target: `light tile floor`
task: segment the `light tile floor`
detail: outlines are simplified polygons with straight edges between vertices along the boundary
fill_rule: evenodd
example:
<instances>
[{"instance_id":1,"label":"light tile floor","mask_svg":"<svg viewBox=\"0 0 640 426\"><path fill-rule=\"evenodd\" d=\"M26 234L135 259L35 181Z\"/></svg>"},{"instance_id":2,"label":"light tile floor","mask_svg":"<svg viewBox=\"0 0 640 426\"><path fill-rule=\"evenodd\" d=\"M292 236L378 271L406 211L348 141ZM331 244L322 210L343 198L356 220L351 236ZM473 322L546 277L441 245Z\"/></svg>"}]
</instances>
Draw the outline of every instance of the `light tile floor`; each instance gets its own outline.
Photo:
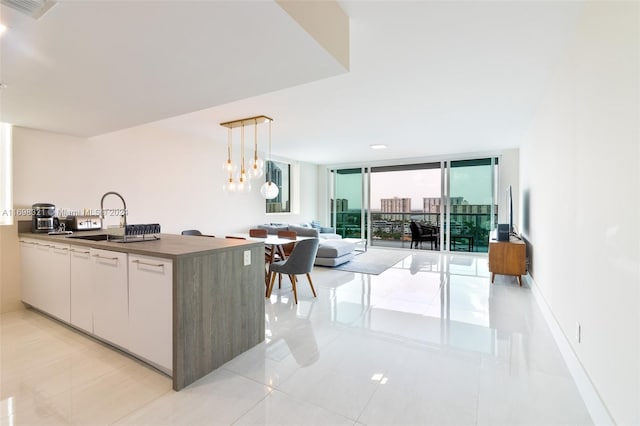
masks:
<instances>
[{"instance_id":1,"label":"light tile floor","mask_svg":"<svg viewBox=\"0 0 640 426\"><path fill-rule=\"evenodd\" d=\"M299 285L299 305L294 305L289 284L266 301L267 340L182 391L172 392L170 380L145 366L31 310L1 315L0 424L5 425L97 425L108 424L141 425L285 424L350 425L584 425L593 424L529 288L517 286L513 278L498 276L494 285L490 284L486 257L460 254L450 255L407 251L408 257L377 277L317 267L312 274L319 296L314 300L304 278Z\"/></svg>"}]
</instances>

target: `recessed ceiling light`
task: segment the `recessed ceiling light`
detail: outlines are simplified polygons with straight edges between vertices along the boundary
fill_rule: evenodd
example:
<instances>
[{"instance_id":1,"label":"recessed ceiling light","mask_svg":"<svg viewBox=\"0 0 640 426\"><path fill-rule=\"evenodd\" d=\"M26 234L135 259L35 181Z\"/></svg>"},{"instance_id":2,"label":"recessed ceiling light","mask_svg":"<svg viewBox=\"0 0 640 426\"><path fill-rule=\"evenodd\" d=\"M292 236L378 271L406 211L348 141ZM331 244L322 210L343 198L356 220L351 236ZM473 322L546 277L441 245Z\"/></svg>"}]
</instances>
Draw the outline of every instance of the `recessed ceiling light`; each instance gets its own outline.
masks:
<instances>
[{"instance_id":1,"label":"recessed ceiling light","mask_svg":"<svg viewBox=\"0 0 640 426\"><path fill-rule=\"evenodd\" d=\"M382 144L374 144L370 145L370 148L375 150L386 149L387 147L386 145Z\"/></svg>"},{"instance_id":2,"label":"recessed ceiling light","mask_svg":"<svg viewBox=\"0 0 640 426\"><path fill-rule=\"evenodd\" d=\"M0 89L4 89L8 87L7 86L5 83L1 83L0 81Z\"/></svg>"},{"instance_id":3,"label":"recessed ceiling light","mask_svg":"<svg viewBox=\"0 0 640 426\"><path fill-rule=\"evenodd\" d=\"M7 31L7 27L3 24L0 24L0 35L6 32Z\"/></svg>"}]
</instances>

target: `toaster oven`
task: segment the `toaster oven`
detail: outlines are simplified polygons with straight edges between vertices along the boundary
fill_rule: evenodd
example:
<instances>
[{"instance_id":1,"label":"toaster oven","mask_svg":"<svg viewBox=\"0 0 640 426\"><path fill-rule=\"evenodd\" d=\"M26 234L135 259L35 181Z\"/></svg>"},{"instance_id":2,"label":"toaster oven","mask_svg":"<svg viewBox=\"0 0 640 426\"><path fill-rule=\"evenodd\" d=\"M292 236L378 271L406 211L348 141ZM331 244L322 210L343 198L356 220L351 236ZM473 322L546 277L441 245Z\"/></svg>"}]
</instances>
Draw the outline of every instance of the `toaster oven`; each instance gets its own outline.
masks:
<instances>
[{"instance_id":1,"label":"toaster oven","mask_svg":"<svg viewBox=\"0 0 640 426\"><path fill-rule=\"evenodd\" d=\"M98 230L102 229L102 219L98 216L67 216L67 228L76 231L94 230Z\"/></svg>"}]
</instances>

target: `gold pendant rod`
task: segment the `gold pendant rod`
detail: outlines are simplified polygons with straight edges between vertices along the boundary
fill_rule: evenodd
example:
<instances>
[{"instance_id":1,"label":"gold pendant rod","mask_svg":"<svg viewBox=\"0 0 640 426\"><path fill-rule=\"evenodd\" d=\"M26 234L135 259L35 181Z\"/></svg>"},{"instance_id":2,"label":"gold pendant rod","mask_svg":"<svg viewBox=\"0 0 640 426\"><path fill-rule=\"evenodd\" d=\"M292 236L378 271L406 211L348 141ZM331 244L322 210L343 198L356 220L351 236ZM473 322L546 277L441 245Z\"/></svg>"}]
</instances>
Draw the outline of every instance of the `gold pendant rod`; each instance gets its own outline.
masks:
<instances>
[{"instance_id":1,"label":"gold pendant rod","mask_svg":"<svg viewBox=\"0 0 640 426\"><path fill-rule=\"evenodd\" d=\"M220 123L221 126L229 128L229 129L243 126L244 125L258 124L269 121L270 122L274 120L268 116L262 115L251 117Z\"/></svg>"}]
</instances>

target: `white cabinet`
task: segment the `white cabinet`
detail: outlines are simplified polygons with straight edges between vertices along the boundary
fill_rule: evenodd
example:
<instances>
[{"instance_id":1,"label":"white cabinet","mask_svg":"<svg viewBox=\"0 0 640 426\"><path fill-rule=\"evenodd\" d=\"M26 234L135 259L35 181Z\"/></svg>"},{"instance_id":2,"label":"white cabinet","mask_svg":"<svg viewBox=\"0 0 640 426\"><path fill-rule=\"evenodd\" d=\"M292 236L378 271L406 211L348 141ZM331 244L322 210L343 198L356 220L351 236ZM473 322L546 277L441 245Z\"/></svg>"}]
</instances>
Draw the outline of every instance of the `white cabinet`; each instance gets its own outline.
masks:
<instances>
[{"instance_id":1,"label":"white cabinet","mask_svg":"<svg viewBox=\"0 0 640 426\"><path fill-rule=\"evenodd\" d=\"M127 254L118 252L90 248L91 262L91 279L93 283L92 289L93 331L95 335L107 341L123 348L128 348L128 317Z\"/></svg>"},{"instance_id":2,"label":"white cabinet","mask_svg":"<svg viewBox=\"0 0 640 426\"><path fill-rule=\"evenodd\" d=\"M30 238L21 238L22 300L36 308L119 347L171 374L173 366L173 260L117 252Z\"/></svg>"},{"instance_id":3,"label":"white cabinet","mask_svg":"<svg viewBox=\"0 0 640 426\"><path fill-rule=\"evenodd\" d=\"M70 320L70 269L69 244L50 243L46 253L41 272L45 275L42 279L42 286L45 298L42 309L51 315L68 323Z\"/></svg>"},{"instance_id":4,"label":"white cabinet","mask_svg":"<svg viewBox=\"0 0 640 426\"><path fill-rule=\"evenodd\" d=\"M24 238L20 240L21 252L22 292L22 301L68 323L70 319L70 284L69 245Z\"/></svg>"},{"instance_id":5,"label":"white cabinet","mask_svg":"<svg viewBox=\"0 0 640 426\"><path fill-rule=\"evenodd\" d=\"M70 320L71 324L88 332L93 334L93 314L92 310L93 298L92 272L92 261L90 255L90 249L86 247L70 245L70 293L71 305Z\"/></svg>"},{"instance_id":6,"label":"white cabinet","mask_svg":"<svg viewBox=\"0 0 640 426\"><path fill-rule=\"evenodd\" d=\"M129 255L129 311L130 351L135 354L158 365L168 372L172 371L172 297L173 265L171 260L159 258L135 255Z\"/></svg>"},{"instance_id":7,"label":"white cabinet","mask_svg":"<svg viewBox=\"0 0 640 426\"><path fill-rule=\"evenodd\" d=\"M35 307L39 307L40 304L38 288L38 275L41 270L39 262L38 250L37 249L39 243L35 240L20 238L21 258L21 293L22 301Z\"/></svg>"}]
</instances>

